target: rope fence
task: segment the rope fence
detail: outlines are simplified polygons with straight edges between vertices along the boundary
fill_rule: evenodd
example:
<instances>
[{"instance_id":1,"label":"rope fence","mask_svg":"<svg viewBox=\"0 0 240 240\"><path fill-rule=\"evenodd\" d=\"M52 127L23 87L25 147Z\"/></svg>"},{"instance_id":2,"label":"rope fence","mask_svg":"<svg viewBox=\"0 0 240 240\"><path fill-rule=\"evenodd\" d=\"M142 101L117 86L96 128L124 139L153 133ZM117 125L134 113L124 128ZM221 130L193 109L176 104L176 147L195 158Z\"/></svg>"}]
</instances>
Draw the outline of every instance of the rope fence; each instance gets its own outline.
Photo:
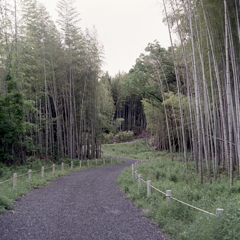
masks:
<instances>
[{"instance_id":1,"label":"rope fence","mask_svg":"<svg viewBox=\"0 0 240 240\"><path fill-rule=\"evenodd\" d=\"M120 162L120 158L119 157L117 158L110 157L110 159L102 158L104 159L82 160L73 160L70 162L66 163L62 162L61 164L57 165L53 164L52 166L44 168L46 167L42 166L42 168L38 170L32 171L32 169L29 169L27 173L25 173L18 175L17 173L13 173L13 177L4 181L0 182L0 185L12 181L13 185L13 189L15 189L17 186L17 180L21 177L28 176L28 180L31 181L32 181L32 177L33 173L41 173L41 178L44 178L46 171L47 170L52 169L52 175L53 177L56 173L56 167L62 167L57 171L61 171L63 173L65 170L66 172L65 167L66 166L72 170L74 169L74 163L78 162L78 168L82 169L81 168L85 165L88 168L92 166L97 166L109 164L113 164L114 162L118 163Z\"/></svg>"},{"instance_id":2,"label":"rope fence","mask_svg":"<svg viewBox=\"0 0 240 240\"><path fill-rule=\"evenodd\" d=\"M147 197L151 196L151 189L153 189L162 194L166 196L167 201L173 200L178 202L189 207L202 212L208 214L212 216L218 217L223 213L224 209L220 208L217 208L216 210L216 214L214 214L205 210L199 208L187 203L173 197L172 196L172 191L170 190L166 190L166 192L164 192L160 190L152 185L151 184L151 180L148 180L146 181L142 179L142 175L137 173L139 172L138 171L133 169L136 167L136 163L134 164L132 164L132 176L136 178L138 181L138 185L142 184L140 183L142 182L146 184L147 186Z\"/></svg>"}]
</instances>

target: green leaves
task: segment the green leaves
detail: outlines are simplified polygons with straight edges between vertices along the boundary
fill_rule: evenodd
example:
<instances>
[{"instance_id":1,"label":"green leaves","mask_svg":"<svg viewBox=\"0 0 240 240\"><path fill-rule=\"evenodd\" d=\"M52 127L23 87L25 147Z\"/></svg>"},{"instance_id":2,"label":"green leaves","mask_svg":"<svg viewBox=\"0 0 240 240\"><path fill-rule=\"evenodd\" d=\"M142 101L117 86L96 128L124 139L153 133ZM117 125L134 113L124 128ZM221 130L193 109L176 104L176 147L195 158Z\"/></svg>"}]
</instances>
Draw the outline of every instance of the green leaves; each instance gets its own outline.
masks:
<instances>
[{"instance_id":1,"label":"green leaves","mask_svg":"<svg viewBox=\"0 0 240 240\"><path fill-rule=\"evenodd\" d=\"M27 122L26 123L25 116L25 103L27 103L27 107L33 109L33 102L28 102L24 100L24 96L22 92L18 89L16 81L8 74L6 77L6 85L7 91L5 95L1 97L0 102L0 153L2 162L6 162L15 157L18 158L22 158L19 154L19 150L21 147L21 141L22 137L28 130L35 125Z\"/></svg>"}]
</instances>

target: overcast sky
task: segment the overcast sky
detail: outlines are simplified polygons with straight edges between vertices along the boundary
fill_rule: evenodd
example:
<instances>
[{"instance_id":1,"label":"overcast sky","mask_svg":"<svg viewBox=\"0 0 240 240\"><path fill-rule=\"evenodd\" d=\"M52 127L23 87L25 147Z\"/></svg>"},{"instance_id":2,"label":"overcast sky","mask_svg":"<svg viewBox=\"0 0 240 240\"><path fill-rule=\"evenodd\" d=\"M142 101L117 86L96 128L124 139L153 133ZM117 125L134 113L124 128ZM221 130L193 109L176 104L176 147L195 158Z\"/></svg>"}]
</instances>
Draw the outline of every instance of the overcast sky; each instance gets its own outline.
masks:
<instances>
[{"instance_id":1,"label":"overcast sky","mask_svg":"<svg viewBox=\"0 0 240 240\"><path fill-rule=\"evenodd\" d=\"M85 28L93 29L94 25L98 34L98 39L104 47L104 61L105 63L102 68L104 71L108 71L110 75L114 76L116 74L120 71L128 72L135 63L136 58L143 52L148 43L152 42L156 39L159 41L161 46L166 48L170 45L167 27L162 22L163 17L162 12L162 0L76 0L76 6L80 14L81 20L80 24L83 31ZM43 3L54 19L57 17L56 10L55 12L57 0L38 0Z\"/></svg>"}]
</instances>

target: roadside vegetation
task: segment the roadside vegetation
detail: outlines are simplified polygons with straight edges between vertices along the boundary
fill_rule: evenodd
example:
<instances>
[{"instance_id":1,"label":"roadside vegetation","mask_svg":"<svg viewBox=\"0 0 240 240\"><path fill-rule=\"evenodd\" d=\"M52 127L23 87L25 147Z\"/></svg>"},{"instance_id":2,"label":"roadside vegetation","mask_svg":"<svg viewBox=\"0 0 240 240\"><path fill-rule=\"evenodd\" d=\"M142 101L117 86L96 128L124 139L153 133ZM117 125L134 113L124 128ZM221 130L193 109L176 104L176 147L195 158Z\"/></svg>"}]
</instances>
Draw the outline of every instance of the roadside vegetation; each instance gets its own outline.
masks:
<instances>
[{"instance_id":1,"label":"roadside vegetation","mask_svg":"<svg viewBox=\"0 0 240 240\"><path fill-rule=\"evenodd\" d=\"M205 175L203 185L199 181L199 176L195 171L194 162L189 162L188 171L185 167L185 163L180 161L172 161L169 154L165 152L154 152L149 150L144 142L126 144L110 145L102 147L109 153L115 152L119 155L131 158L135 158L146 161L136 166L135 170L138 170L138 174L142 174L142 180L151 180L153 186L164 192L167 190L172 190L173 197L214 214L217 208L223 208L224 212L219 218L196 210L172 200L168 203L164 194L162 194L153 189L150 197L147 197L146 183L142 183L139 188L137 179L132 176L131 168L125 169L119 177L118 183L126 194L144 211L144 215L151 218L162 227L164 232L169 234L180 240L229 240L240 239L240 228L239 224L240 218L240 211L239 207L240 199L240 181L236 181L235 185L231 189L229 186L227 172L220 173L216 181L210 182Z\"/></svg>"}]
</instances>

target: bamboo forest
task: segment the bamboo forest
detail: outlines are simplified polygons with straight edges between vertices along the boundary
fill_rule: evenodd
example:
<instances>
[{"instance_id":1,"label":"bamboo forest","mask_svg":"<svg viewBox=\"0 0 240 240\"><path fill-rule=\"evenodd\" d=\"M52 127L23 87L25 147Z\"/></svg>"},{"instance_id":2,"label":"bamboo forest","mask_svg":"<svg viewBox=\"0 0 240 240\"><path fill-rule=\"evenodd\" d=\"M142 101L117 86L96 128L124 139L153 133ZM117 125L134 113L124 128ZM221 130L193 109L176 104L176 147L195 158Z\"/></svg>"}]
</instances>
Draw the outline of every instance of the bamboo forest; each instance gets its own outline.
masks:
<instances>
[{"instance_id":1,"label":"bamboo forest","mask_svg":"<svg viewBox=\"0 0 240 240\"><path fill-rule=\"evenodd\" d=\"M102 70L104 49L97 36L97 30L81 29L80 17L74 6L74 2L69 0L60 0L57 5L58 18L55 23L45 7L36 0L8 1L0 0L0 159L1 163L9 165L22 164L30 158L58 159L67 157L71 159L92 159L101 157L101 145L105 143L113 143L118 135L135 135L146 134L149 146L155 151L168 151L174 160L176 153L180 154L187 170L189 162L194 162L195 169L199 176L199 180L202 184L205 176L210 182L216 180L221 172L226 171L229 178L229 185L233 186L235 178L240 175L240 53L239 49L240 43L240 0L160 0L164 10L164 23L168 26L171 45L166 49L161 46L161 38L146 44L146 48L136 58L136 62L128 72L120 72L113 77ZM173 35L177 40L173 41Z\"/></svg>"}]
</instances>

